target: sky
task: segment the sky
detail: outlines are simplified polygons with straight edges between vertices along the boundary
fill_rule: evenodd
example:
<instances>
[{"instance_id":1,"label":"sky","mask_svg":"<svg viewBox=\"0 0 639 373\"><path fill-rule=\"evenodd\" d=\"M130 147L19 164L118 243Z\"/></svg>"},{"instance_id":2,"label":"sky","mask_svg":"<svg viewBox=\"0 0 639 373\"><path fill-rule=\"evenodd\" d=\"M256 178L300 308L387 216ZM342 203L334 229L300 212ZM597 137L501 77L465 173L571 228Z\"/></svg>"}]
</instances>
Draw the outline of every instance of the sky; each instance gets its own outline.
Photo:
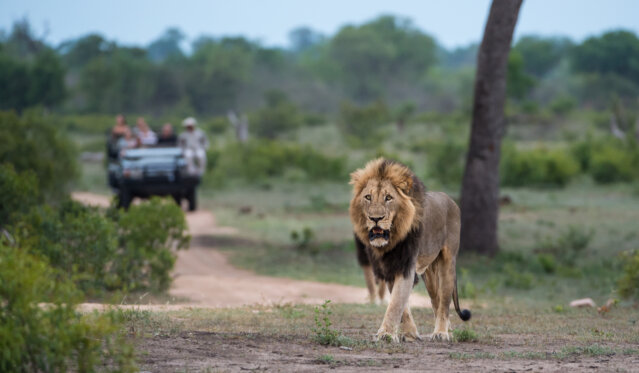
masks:
<instances>
[{"instance_id":1,"label":"sky","mask_svg":"<svg viewBox=\"0 0 639 373\"><path fill-rule=\"evenodd\" d=\"M0 29L9 32L14 21L26 17L38 36L45 36L46 41L55 45L63 41L94 32L123 44L143 46L156 39L167 27L176 26L185 33L189 42L203 34L214 36L241 35L260 42L266 46L288 46L288 31L300 26L307 26L326 35L333 35L345 24L360 24L383 14L389 14L410 18L418 28L435 37L439 43L447 48L453 48L480 41L490 4L489 0L327 0L319 1L289 0L183 0L179 1L125 0L96 1L92 0L0 0ZM543 36L558 35L567 36L576 41L614 29L627 29L639 34L639 0L525 0L521 10L515 36L534 34Z\"/></svg>"}]
</instances>

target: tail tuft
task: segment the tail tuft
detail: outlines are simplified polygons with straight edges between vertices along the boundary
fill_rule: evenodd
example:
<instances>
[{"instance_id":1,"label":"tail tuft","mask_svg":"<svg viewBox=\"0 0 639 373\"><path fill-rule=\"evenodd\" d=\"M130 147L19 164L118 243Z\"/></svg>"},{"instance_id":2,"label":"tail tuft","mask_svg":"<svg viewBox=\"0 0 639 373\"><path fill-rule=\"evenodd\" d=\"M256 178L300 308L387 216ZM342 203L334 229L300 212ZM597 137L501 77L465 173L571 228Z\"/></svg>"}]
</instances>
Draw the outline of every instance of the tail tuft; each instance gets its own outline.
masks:
<instances>
[{"instance_id":1,"label":"tail tuft","mask_svg":"<svg viewBox=\"0 0 639 373\"><path fill-rule=\"evenodd\" d=\"M462 321L467 321L471 319L471 313L468 309L464 309L459 313L459 317L460 317Z\"/></svg>"}]
</instances>

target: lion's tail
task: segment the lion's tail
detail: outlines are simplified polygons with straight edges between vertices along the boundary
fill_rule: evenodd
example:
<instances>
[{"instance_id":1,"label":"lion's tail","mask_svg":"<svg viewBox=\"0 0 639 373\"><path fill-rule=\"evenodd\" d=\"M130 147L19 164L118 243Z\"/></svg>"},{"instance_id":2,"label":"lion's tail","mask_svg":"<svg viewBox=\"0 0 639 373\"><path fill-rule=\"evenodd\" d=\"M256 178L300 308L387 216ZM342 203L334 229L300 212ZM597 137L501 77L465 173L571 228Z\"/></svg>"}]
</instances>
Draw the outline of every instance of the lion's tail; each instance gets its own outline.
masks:
<instances>
[{"instance_id":1,"label":"lion's tail","mask_svg":"<svg viewBox=\"0 0 639 373\"><path fill-rule=\"evenodd\" d=\"M470 310L466 309L460 309L458 297L457 283L457 279L455 275L455 284L453 292L453 301L455 309L462 321L466 321L470 320L471 316L471 314Z\"/></svg>"}]
</instances>

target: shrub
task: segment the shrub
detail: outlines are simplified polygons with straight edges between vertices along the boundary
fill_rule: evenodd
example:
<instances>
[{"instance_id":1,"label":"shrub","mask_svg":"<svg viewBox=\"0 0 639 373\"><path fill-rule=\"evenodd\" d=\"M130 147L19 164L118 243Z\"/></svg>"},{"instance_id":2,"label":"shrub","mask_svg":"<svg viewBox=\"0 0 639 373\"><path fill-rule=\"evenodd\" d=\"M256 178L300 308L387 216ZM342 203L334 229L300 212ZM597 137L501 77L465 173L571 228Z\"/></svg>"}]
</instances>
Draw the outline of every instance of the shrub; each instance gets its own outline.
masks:
<instances>
[{"instance_id":1,"label":"shrub","mask_svg":"<svg viewBox=\"0 0 639 373\"><path fill-rule=\"evenodd\" d=\"M315 314L314 318L316 327L311 330L315 333L314 340L319 344L323 345L340 346L340 331L331 328L332 324L330 320L330 316L332 313L329 306L331 301L327 299L322 305L314 309Z\"/></svg>"},{"instance_id":2,"label":"shrub","mask_svg":"<svg viewBox=\"0 0 639 373\"><path fill-rule=\"evenodd\" d=\"M531 273L527 272L521 272L515 269L515 267L511 264L507 264L503 268L506 276L504 280L504 286L512 288L526 290L532 289L534 284L534 277Z\"/></svg>"},{"instance_id":3,"label":"shrub","mask_svg":"<svg viewBox=\"0 0 639 373\"><path fill-rule=\"evenodd\" d=\"M286 132L299 128L302 124L303 118L297 107L291 102L287 98L282 92L276 91L266 92L265 97L267 105L253 114L250 121L251 133L259 137L273 139Z\"/></svg>"},{"instance_id":4,"label":"shrub","mask_svg":"<svg viewBox=\"0 0 639 373\"><path fill-rule=\"evenodd\" d=\"M341 106L338 123L340 129L354 145L364 145L379 142L383 137L382 128L389 120L389 115L387 107L380 100L367 106L359 107L345 101Z\"/></svg>"},{"instance_id":5,"label":"shrub","mask_svg":"<svg viewBox=\"0 0 639 373\"><path fill-rule=\"evenodd\" d=\"M550 109L554 114L559 115L565 115L571 112L575 108L577 103L575 99L569 96L559 96L550 103Z\"/></svg>"},{"instance_id":6,"label":"shrub","mask_svg":"<svg viewBox=\"0 0 639 373\"><path fill-rule=\"evenodd\" d=\"M461 184L465 162L466 147L463 143L448 139L441 143L434 143L426 149L429 170L428 174L435 178L444 185L449 186L457 186Z\"/></svg>"},{"instance_id":7,"label":"shrub","mask_svg":"<svg viewBox=\"0 0 639 373\"><path fill-rule=\"evenodd\" d=\"M12 112L0 112L0 158L3 163L11 163L17 172L23 172L28 170L34 173L38 182L38 189L44 197L54 200L65 194L69 184L78 174L76 164L75 149L72 143L59 132L55 127L46 122L45 118L32 111L25 113L21 118Z\"/></svg>"},{"instance_id":8,"label":"shrub","mask_svg":"<svg viewBox=\"0 0 639 373\"><path fill-rule=\"evenodd\" d=\"M33 172L27 171L21 173L17 173L11 164L0 164L0 229L4 228L8 224L12 222L12 217L28 211L31 207L39 202L39 194L37 188L37 180Z\"/></svg>"},{"instance_id":9,"label":"shrub","mask_svg":"<svg viewBox=\"0 0 639 373\"><path fill-rule=\"evenodd\" d=\"M639 300L639 250L635 250L623 254L622 258L624 263L621 277L618 280L618 290L620 295L625 298L634 298L635 300Z\"/></svg>"},{"instance_id":10,"label":"shrub","mask_svg":"<svg viewBox=\"0 0 639 373\"><path fill-rule=\"evenodd\" d=\"M609 146L605 146L597 152L591 155L590 171L594 180L598 183L608 183L624 181L631 181L636 174L636 171L633 162L632 155L629 151L619 147Z\"/></svg>"},{"instance_id":11,"label":"shrub","mask_svg":"<svg viewBox=\"0 0 639 373\"><path fill-rule=\"evenodd\" d=\"M545 257L540 254L539 261L543 268L548 272L548 269L555 268L554 263L554 258L558 259L563 265L574 266L575 262L583 253L589 244L594 235L594 231L585 229L578 226L570 225L567 230L559 233L558 237L554 240L548 236L538 244L539 250L550 255Z\"/></svg>"},{"instance_id":12,"label":"shrub","mask_svg":"<svg viewBox=\"0 0 639 373\"><path fill-rule=\"evenodd\" d=\"M557 150L550 150L543 148L539 148L528 150L518 150L513 146L505 146L502 153L500 169L502 185L515 187L528 186L556 186L561 187L568 183L579 171L579 165L565 151Z\"/></svg>"},{"instance_id":13,"label":"shrub","mask_svg":"<svg viewBox=\"0 0 639 373\"><path fill-rule=\"evenodd\" d=\"M163 291L167 289L171 281L170 272L175 262L176 257L173 250L177 250L187 248L190 238L187 233L186 221L183 213L179 206L167 199L153 197L149 202L131 206L128 211L119 213L118 226L121 242L117 260L113 262L113 270L120 282L116 287L128 290L139 290L148 289L156 291Z\"/></svg>"},{"instance_id":14,"label":"shrub","mask_svg":"<svg viewBox=\"0 0 639 373\"><path fill-rule=\"evenodd\" d=\"M18 240L23 247L27 247L33 253L45 257L52 266L61 270L65 273L69 274L79 288L90 295L100 292L107 288L112 287L115 280L108 270L110 266L117 258L116 224L103 216L96 208L88 207L74 201L66 201L56 208L45 206L34 209L17 224L16 235Z\"/></svg>"},{"instance_id":15,"label":"shrub","mask_svg":"<svg viewBox=\"0 0 639 373\"><path fill-rule=\"evenodd\" d=\"M284 175L286 171L292 169L299 170L304 178L312 180L338 180L346 177L345 166L345 159L341 157L332 157L326 156L310 148L278 141L262 140L252 140L245 144L231 144L216 152L214 156L209 155L209 159L214 158L215 165L212 170L213 178L220 185L231 179L238 179L251 182Z\"/></svg>"},{"instance_id":16,"label":"shrub","mask_svg":"<svg viewBox=\"0 0 639 373\"><path fill-rule=\"evenodd\" d=\"M478 341L478 338L477 333L472 330L468 329L456 329L452 331L453 337L453 339L458 342L474 342Z\"/></svg>"},{"instance_id":17,"label":"shrub","mask_svg":"<svg viewBox=\"0 0 639 373\"><path fill-rule=\"evenodd\" d=\"M8 246L0 240L0 292L2 299L0 303L0 372L36 371L41 372L68 371L93 371L100 366L106 364L120 371L136 371L133 361L133 349L121 333L120 321L114 313L95 314L85 315L75 312L74 308L81 295L60 271L54 270L43 260L37 258L18 248Z\"/></svg>"}]
</instances>

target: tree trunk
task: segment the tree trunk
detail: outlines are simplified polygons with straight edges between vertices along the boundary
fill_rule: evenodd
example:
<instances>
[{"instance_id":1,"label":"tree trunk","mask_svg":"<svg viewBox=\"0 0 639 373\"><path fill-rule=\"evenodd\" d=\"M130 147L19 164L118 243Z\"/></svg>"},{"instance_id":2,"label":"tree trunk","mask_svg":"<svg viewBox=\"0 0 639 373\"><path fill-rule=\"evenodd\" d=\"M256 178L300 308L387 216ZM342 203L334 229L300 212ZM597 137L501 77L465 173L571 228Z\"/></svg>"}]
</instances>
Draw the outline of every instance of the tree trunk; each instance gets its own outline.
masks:
<instances>
[{"instance_id":1,"label":"tree trunk","mask_svg":"<svg viewBox=\"0 0 639 373\"><path fill-rule=\"evenodd\" d=\"M506 85L507 65L513 34L522 0L493 0L478 55L477 68L475 83L473 114L469 147L462 185L461 198L462 223L461 230L461 250L470 250L483 254L494 255L499 250L497 236L499 189L499 167L501 142L505 127L504 108L506 93Z\"/></svg>"}]
</instances>

